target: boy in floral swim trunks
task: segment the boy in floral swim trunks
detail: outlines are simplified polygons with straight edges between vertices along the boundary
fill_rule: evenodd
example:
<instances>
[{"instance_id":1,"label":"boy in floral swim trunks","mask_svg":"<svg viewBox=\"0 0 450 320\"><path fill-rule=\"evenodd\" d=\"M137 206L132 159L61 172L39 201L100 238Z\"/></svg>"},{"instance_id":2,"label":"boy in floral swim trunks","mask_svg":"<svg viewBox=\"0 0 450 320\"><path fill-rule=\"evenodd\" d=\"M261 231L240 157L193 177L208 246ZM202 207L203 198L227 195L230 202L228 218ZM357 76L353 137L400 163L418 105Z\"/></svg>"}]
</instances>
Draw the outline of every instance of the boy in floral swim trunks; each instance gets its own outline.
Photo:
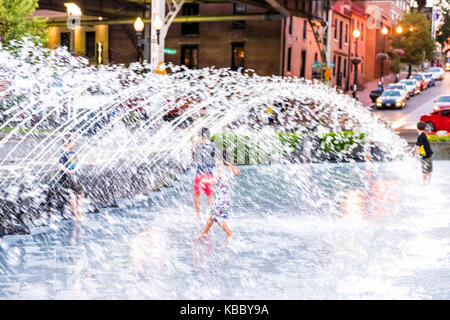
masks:
<instances>
[{"instance_id":1,"label":"boy in floral swim trunks","mask_svg":"<svg viewBox=\"0 0 450 320\"><path fill-rule=\"evenodd\" d=\"M240 176L240 169L229 163L223 162L216 157L216 162L217 170L212 178L205 178L200 182L206 185L214 185L215 193L216 194L213 206L210 209L210 216L203 231L197 237L197 239L206 238L210 229L215 221L224 230L227 235L226 245L229 244L234 235L229 228L225 220L228 218L228 214L232 192L231 187L233 176Z\"/></svg>"}]
</instances>

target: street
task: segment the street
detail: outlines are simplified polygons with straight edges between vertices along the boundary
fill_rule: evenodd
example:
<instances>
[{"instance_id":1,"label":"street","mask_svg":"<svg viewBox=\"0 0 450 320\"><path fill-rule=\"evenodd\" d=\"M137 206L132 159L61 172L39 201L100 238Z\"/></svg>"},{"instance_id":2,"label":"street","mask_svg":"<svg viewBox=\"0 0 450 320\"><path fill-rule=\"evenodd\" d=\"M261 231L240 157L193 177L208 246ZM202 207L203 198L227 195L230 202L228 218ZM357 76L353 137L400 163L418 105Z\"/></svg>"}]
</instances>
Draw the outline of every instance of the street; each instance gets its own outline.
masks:
<instances>
[{"instance_id":1,"label":"street","mask_svg":"<svg viewBox=\"0 0 450 320\"><path fill-rule=\"evenodd\" d=\"M433 102L439 95L450 94L450 74L448 71L445 78L443 81L436 81L436 85L427 89L416 96L410 98L407 102L406 106L402 109L384 109L378 110L373 105L372 109L379 117L390 121L393 129L400 132L403 131L407 131L415 129L416 125L419 120L421 115L431 113L433 106Z\"/></svg>"}]
</instances>

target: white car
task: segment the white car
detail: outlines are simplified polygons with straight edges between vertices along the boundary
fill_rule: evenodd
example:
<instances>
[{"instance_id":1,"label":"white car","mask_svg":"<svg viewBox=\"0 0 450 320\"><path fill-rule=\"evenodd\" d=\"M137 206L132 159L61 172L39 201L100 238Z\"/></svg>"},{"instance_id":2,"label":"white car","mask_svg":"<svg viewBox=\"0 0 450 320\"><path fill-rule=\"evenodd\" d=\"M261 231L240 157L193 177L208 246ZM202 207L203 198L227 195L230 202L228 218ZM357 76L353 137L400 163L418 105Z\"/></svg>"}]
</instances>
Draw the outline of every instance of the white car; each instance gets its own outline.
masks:
<instances>
[{"instance_id":1,"label":"white car","mask_svg":"<svg viewBox=\"0 0 450 320\"><path fill-rule=\"evenodd\" d=\"M414 79L404 79L399 82L403 84L406 86L408 93L410 97L416 95L420 93L420 85L418 85L418 81Z\"/></svg>"},{"instance_id":2,"label":"white car","mask_svg":"<svg viewBox=\"0 0 450 320\"><path fill-rule=\"evenodd\" d=\"M443 80L445 76L445 72L442 68L438 67L433 67L428 69L428 73L431 73L433 78L436 80Z\"/></svg>"},{"instance_id":3,"label":"white car","mask_svg":"<svg viewBox=\"0 0 450 320\"><path fill-rule=\"evenodd\" d=\"M402 92L402 94L406 94L405 95L408 100L410 96L409 91L404 83L392 83L387 86L388 91L389 90L398 90Z\"/></svg>"}]
</instances>

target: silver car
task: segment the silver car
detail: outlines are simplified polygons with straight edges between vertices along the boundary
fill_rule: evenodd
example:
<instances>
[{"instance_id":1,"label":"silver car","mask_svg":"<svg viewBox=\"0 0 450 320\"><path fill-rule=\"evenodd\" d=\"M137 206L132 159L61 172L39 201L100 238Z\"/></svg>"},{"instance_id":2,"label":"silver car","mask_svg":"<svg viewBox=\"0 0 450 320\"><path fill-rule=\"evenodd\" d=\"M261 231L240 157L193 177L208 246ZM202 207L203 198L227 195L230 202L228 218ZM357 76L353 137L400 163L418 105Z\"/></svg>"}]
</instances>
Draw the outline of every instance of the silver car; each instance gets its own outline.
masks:
<instances>
[{"instance_id":1,"label":"silver car","mask_svg":"<svg viewBox=\"0 0 450 320\"><path fill-rule=\"evenodd\" d=\"M392 83L387 86L388 91L389 90L398 90L405 94L406 98L409 99L410 95L408 90L405 84L403 83Z\"/></svg>"},{"instance_id":2,"label":"silver car","mask_svg":"<svg viewBox=\"0 0 450 320\"><path fill-rule=\"evenodd\" d=\"M443 80L445 76L445 72L442 68L438 67L433 67L428 69L428 73L431 73L433 78L436 80Z\"/></svg>"},{"instance_id":3,"label":"silver car","mask_svg":"<svg viewBox=\"0 0 450 320\"><path fill-rule=\"evenodd\" d=\"M404 79L399 82L404 84L407 88L410 97L420 93L420 85L417 80L413 79Z\"/></svg>"}]
</instances>

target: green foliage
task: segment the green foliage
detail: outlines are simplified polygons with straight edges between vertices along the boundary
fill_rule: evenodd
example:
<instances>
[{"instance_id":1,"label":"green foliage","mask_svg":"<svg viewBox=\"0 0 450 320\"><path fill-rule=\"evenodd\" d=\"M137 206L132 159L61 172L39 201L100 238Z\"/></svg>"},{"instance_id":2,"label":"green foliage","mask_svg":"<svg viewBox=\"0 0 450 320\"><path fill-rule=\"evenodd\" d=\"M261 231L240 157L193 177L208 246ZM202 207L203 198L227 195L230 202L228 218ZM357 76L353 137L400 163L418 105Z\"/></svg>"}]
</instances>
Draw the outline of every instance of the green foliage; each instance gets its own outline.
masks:
<instances>
[{"instance_id":1,"label":"green foliage","mask_svg":"<svg viewBox=\"0 0 450 320\"><path fill-rule=\"evenodd\" d=\"M282 145L284 146L288 146L293 150L295 150L297 147L299 143L299 138L297 134L296 133L292 133L280 132L278 135Z\"/></svg>"},{"instance_id":2,"label":"green foliage","mask_svg":"<svg viewBox=\"0 0 450 320\"><path fill-rule=\"evenodd\" d=\"M20 40L27 36L36 43L44 46L48 40L48 34L46 30L46 24L47 20L40 17L29 18L38 6L38 0L0 0L0 40L6 45L10 44L12 40Z\"/></svg>"},{"instance_id":3,"label":"green foliage","mask_svg":"<svg viewBox=\"0 0 450 320\"><path fill-rule=\"evenodd\" d=\"M432 135L428 135L428 140L431 141L438 141L436 142L447 141L445 142L449 141L450 143L450 135L438 136L440 135L433 134Z\"/></svg>"},{"instance_id":4,"label":"green foliage","mask_svg":"<svg viewBox=\"0 0 450 320\"><path fill-rule=\"evenodd\" d=\"M333 132L325 134L321 136L321 149L327 153L333 151L339 152L344 151L350 151L355 147L362 144L366 135L363 133L358 134L352 131L344 131L342 132L336 132L338 133Z\"/></svg>"},{"instance_id":5,"label":"green foliage","mask_svg":"<svg viewBox=\"0 0 450 320\"><path fill-rule=\"evenodd\" d=\"M400 34L394 33L391 37L393 49L403 49L406 53L399 57L399 63L404 63L410 66L415 65L420 65L423 61L432 59L434 50L434 44L431 33L431 23L425 15L416 11L404 15L398 22L402 27L404 31Z\"/></svg>"},{"instance_id":6,"label":"green foliage","mask_svg":"<svg viewBox=\"0 0 450 320\"><path fill-rule=\"evenodd\" d=\"M20 128L15 132L22 135L32 132L30 133L41 135L49 134L53 133L53 131L48 129L36 129L32 130L28 129ZM4 127L0 128L0 133L11 133L16 128L8 127Z\"/></svg>"},{"instance_id":7,"label":"green foliage","mask_svg":"<svg viewBox=\"0 0 450 320\"><path fill-rule=\"evenodd\" d=\"M219 150L226 149L232 152L230 159L237 163L238 158L245 159L245 164L254 163L262 163L264 158L277 153L283 157L287 156L299 147L301 137L296 133L279 132L274 135L254 135L250 136L231 133L224 133L216 134L211 137L211 141L215 142ZM345 131L340 132L317 135L320 140L321 150L327 153L334 152L349 152L364 143L365 137L365 133L356 133L352 131Z\"/></svg>"},{"instance_id":8,"label":"green foliage","mask_svg":"<svg viewBox=\"0 0 450 320\"><path fill-rule=\"evenodd\" d=\"M403 63L401 61L400 57L396 57L392 59L391 59L389 63L389 69L394 73L400 73L403 67Z\"/></svg>"},{"instance_id":9,"label":"green foliage","mask_svg":"<svg viewBox=\"0 0 450 320\"><path fill-rule=\"evenodd\" d=\"M436 34L436 40L443 46L441 47L445 47L445 43L450 44L449 37L450 39L450 8L448 7L441 6L444 21L443 23L437 31Z\"/></svg>"}]
</instances>

